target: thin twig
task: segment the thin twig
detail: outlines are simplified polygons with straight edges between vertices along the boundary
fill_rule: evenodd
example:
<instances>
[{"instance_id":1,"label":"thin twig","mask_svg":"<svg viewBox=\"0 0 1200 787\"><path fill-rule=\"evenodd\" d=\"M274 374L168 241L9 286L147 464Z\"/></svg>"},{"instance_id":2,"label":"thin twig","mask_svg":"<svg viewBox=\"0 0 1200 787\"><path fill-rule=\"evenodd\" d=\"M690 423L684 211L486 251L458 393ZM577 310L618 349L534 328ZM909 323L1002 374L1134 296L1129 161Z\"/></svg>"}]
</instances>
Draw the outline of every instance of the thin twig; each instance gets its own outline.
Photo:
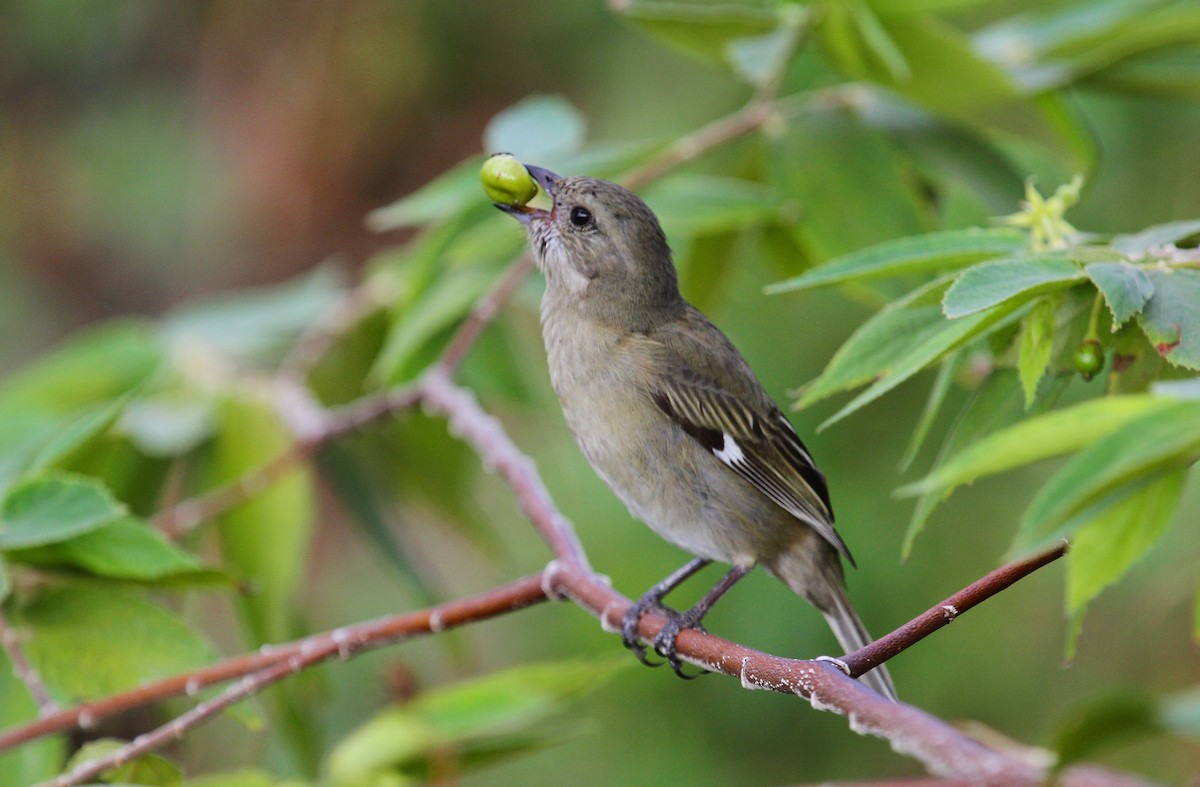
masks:
<instances>
[{"instance_id":1,"label":"thin twig","mask_svg":"<svg viewBox=\"0 0 1200 787\"><path fill-rule=\"evenodd\" d=\"M851 677L857 677L891 658L937 630L947 625L975 606L1002 591L1036 570L1064 556L1069 548L1065 541L1056 546L1030 558L1002 566L890 633L839 659L847 666Z\"/></svg>"},{"instance_id":2,"label":"thin twig","mask_svg":"<svg viewBox=\"0 0 1200 787\"><path fill-rule=\"evenodd\" d=\"M361 649L372 648L494 617L546 600L543 579L540 573L479 594L433 607L346 626L288 643L266 646L258 651L240 655L193 671L154 682L98 700L60 711L0 734L0 752L45 735L76 729L87 729L111 715L180 695L195 696L207 687L256 673L282 662L292 662L298 659L305 664L337 655L344 656Z\"/></svg>"},{"instance_id":3,"label":"thin twig","mask_svg":"<svg viewBox=\"0 0 1200 787\"><path fill-rule=\"evenodd\" d=\"M504 304L513 296L517 289L534 267L532 254L525 253L511 264L491 288L477 301L469 315L456 332L437 363L437 367L448 377L453 377L459 366L484 331Z\"/></svg>"},{"instance_id":4,"label":"thin twig","mask_svg":"<svg viewBox=\"0 0 1200 787\"><path fill-rule=\"evenodd\" d=\"M533 576L475 596L422 611L383 619L374 623L344 627L294 644L285 656L273 652L269 655L274 661L244 676L216 697L198 704L166 724L146 733L107 755L84 762L70 772L45 783L42 787L72 787L89 781L108 770L183 737L189 731L228 707L253 695L267 686L301 670L335 657L345 659L362 650L371 649L417 635L433 633L520 609L546 599L541 576Z\"/></svg>"},{"instance_id":5,"label":"thin twig","mask_svg":"<svg viewBox=\"0 0 1200 787\"><path fill-rule=\"evenodd\" d=\"M671 170L700 156L725 143L738 138L759 128L773 116L771 103L754 101L738 111L717 120L677 140L657 156L621 178L623 185L635 191L658 179Z\"/></svg>"},{"instance_id":6,"label":"thin twig","mask_svg":"<svg viewBox=\"0 0 1200 787\"><path fill-rule=\"evenodd\" d=\"M471 445L475 449L484 465L496 469L512 488L525 515L529 518L558 560L588 567L586 554L570 522L558 511L533 462L513 443L496 418L486 413L471 393L455 385L438 369L424 376L421 385L424 406L447 416L450 432Z\"/></svg>"},{"instance_id":7,"label":"thin twig","mask_svg":"<svg viewBox=\"0 0 1200 787\"><path fill-rule=\"evenodd\" d=\"M59 711L59 706L51 697L39 674L26 657L19 633L8 624L6 617L0 609L0 642L11 663L14 674L20 679L36 702L41 717L45 717Z\"/></svg>"}]
</instances>

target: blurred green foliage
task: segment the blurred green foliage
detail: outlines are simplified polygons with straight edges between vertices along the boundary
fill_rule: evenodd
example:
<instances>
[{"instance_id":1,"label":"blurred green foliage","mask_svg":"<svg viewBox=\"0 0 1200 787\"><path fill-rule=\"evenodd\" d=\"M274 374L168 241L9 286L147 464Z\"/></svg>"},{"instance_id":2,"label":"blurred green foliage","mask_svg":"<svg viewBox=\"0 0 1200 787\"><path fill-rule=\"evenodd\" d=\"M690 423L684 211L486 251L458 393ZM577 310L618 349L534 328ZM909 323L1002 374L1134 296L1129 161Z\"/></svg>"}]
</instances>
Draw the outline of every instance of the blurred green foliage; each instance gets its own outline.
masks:
<instances>
[{"instance_id":1,"label":"blurred green foliage","mask_svg":"<svg viewBox=\"0 0 1200 787\"><path fill-rule=\"evenodd\" d=\"M328 406L416 377L440 352L475 301L523 249L522 232L486 204L477 182L482 155L500 148L556 171L622 178L671 153L678 141L753 101L771 102L763 123L641 189L666 226L686 293L733 337L780 401L800 383L797 427L829 476L842 530L864 569L850 576L851 595L875 631L900 623L993 567L1007 552L1074 533L1071 566L1032 577L893 662L901 697L945 718L973 717L1021 740L1175 782L1200 770L1195 703L1196 528L1200 497L1185 481L1197 456L1195 239L1200 187L1190 165L1200 123L1200 7L1185 0L816 0L812 2L545 4L358 3L296 8L281 3L97 4L70 7L16 0L0 7L0 333L0 494L0 582L6 610L56 700L74 702L267 642L481 590L540 567L548 557L500 483L434 419L414 413L347 438L182 540L165 539L154 514L258 469L288 447L288 425L274 412L269 375L296 364L300 338L357 302L305 379ZM245 713L192 733L170 754L190 784L399 783L451 774L468 784L806 781L912 775L918 766L805 706L712 678L686 685L654 670L623 669L597 688L620 644L576 609L546 605L459 632L317 669L269 697L264 731ZM633 596L684 557L634 523L576 453L548 388L535 312L541 282L529 280L480 340L459 374L533 458L600 569ZM713 612L711 630L772 652L812 657L834 646L818 617L770 579L754 575ZM59 772L71 746L57 738L0 755L0 785L29 783ZM98 751L170 717L171 706L87 732ZM7 666L0 678L6 726L35 716ZM180 771L150 759L112 777L176 785ZM1091 384L1074 370L1074 351L1095 339L1107 365ZM1049 229L1043 250L989 217L1012 214L1022 197L1030 204L1011 224ZM1067 226L1051 192L1079 173L1086 184L1057 194L1072 205ZM1059 663L1071 632L1080 637L1070 670ZM133 313L82 331L48 351L70 328ZM825 399L867 385L848 405ZM916 509L890 497L902 482Z\"/></svg>"}]
</instances>

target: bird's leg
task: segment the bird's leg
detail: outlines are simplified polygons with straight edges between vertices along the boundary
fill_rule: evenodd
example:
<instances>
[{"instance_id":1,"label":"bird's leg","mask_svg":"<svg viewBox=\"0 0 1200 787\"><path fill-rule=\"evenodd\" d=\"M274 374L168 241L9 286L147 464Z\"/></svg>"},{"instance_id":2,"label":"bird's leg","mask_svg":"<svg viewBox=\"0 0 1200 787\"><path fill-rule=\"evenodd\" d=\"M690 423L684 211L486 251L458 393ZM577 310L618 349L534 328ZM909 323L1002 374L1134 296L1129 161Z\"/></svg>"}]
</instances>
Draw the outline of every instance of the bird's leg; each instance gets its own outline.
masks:
<instances>
[{"instance_id":1,"label":"bird's leg","mask_svg":"<svg viewBox=\"0 0 1200 787\"><path fill-rule=\"evenodd\" d=\"M735 584L750 572L750 567L735 566L702 598L692 608L681 614L672 616L658 634L653 643L655 651L666 658L673 670L679 678L690 679L696 677L687 675L682 672L682 663L677 656L675 651L677 635L684 629L691 628L703 630L699 624L715 603Z\"/></svg>"},{"instance_id":2,"label":"bird's leg","mask_svg":"<svg viewBox=\"0 0 1200 787\"><path fill-rule=\"evenodd\" d=\"M695 558L648 590L644 595L627 610L622 620L622 641L626 648L630 649L640 661L648 666L660 666L662 662L652 662L646 656L645 648L640 644L638 634L638 623L641 616L648 611L658 611L669 619L677 617L678 613L663 607L661 602L664 596L677 587L684 581L710 563L707 559Z\"/></svg>"}]
</instances>

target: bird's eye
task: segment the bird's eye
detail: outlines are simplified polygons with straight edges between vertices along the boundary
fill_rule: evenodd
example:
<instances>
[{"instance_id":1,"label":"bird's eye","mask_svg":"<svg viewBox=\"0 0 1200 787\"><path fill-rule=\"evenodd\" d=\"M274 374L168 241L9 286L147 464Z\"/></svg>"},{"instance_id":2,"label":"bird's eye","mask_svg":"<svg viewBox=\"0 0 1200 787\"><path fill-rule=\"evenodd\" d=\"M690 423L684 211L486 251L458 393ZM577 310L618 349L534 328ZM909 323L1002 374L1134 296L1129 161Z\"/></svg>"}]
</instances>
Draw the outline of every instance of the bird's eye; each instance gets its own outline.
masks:
<instances>
[{"instance_id":1,"label":"bird's eye","mask_svg":"<svg viewBox=\"0 0 1200 787\"><path fill-rule=\"evenodd\" d=\"M580 206L576 206L571 209L569 216L571 223L576 227L582 228L590 223L592 219L592 213L586 208Z\"/></svg>"}]
</instances>

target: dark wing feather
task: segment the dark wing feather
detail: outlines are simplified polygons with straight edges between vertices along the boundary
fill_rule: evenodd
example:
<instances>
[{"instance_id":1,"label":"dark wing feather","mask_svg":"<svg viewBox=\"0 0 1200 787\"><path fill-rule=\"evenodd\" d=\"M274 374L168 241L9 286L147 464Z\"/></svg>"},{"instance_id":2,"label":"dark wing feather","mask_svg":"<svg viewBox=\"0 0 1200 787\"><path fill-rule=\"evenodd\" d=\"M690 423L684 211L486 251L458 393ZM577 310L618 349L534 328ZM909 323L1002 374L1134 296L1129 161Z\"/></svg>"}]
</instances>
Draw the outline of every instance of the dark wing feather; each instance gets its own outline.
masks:
<instances>
[{"instance_id":1,"label":"dark wing feather","mask_svg":"<svg viewBox=\"0 0 1200 787\"><path fill-rule=\"evenodd\" d=\"M685 369L651 393L656 406L719 460L795 517L811 527L853 564L854 560L833 525L834 518L825 479L786 417L772 404L765 413L759 413L712 381Z\"/></svg>"}]
</instances>

